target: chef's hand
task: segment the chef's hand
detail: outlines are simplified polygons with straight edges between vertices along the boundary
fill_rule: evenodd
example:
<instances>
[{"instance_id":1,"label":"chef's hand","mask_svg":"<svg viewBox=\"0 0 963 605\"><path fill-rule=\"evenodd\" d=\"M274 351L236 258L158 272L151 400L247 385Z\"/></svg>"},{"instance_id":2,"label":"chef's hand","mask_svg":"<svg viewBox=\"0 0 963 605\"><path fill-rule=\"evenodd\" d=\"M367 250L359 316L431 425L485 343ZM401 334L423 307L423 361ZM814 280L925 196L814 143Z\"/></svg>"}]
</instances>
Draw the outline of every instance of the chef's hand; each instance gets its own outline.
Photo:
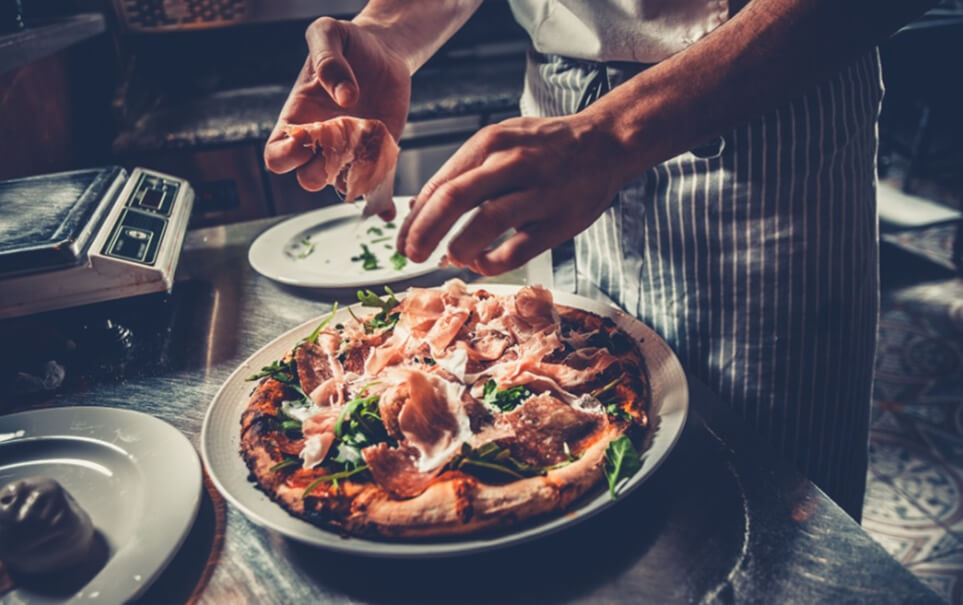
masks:
<instances>
[{"instance_id":1,"label":"chef's hand","mask_svg":"<svg viewBox=\"0 0 963 605\"><path fill-rule=\"evenodd\" d=\"M408 68L403 59L388 46L370 28L350 22L323 17L311 23L306 32L309 53L303 67L282 109L276 125L266 144L264 158L267 168L276 173L285 173L296 169L299 183L306 189L316 191L324 185L323 160L308 148L296 144L284 131L285 125L308 123L344 115L379 119L385 123L390 133L398 140L404 127L409 107L411 80ZM386 221L394 217L393 207L389 216L381 215Z\"/></svg>"},{"instance_id":2,"label":"chef's hand","mask_svg":"<svg viewBox=\"0 0 963 605\"><path fill-rule=\"evenodd\" d=\"M398 249L416 263L425 261L461 215L478 206L478 212L449 243L448 260L458 266L466 266L481 274L494 275L516 268L546 249L556 246L588 227L610 204L625 181L615 171L620 151L614 140L578 115L559 118L515 118L482 129L464 144L429 181L412 202L412 210L399 232ZM496 247L491 244L512 227L516 232Z\"/></svg>"}]
</instances>

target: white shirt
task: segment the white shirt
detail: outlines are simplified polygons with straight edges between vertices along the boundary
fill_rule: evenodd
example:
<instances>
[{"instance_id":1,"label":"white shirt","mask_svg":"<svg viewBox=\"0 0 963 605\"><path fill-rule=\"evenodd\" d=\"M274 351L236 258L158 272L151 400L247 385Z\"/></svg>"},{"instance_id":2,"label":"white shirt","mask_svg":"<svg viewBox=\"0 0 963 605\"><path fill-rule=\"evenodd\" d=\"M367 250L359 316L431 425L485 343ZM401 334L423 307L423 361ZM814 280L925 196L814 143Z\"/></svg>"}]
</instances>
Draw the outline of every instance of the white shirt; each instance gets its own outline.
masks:
<instances>
[{"instance_id":1,"label":"white shirt","mask_svg":"<svg viewBox=\"0 0 963 605\"><path fill-rule=\"evenodd\" d=\"M508 0L517 21L530 35L536 50L542 53L596 61L625 61L645 63L655 63L689 46L729 19L729 0Z\"/></svg>"}]
</instances>

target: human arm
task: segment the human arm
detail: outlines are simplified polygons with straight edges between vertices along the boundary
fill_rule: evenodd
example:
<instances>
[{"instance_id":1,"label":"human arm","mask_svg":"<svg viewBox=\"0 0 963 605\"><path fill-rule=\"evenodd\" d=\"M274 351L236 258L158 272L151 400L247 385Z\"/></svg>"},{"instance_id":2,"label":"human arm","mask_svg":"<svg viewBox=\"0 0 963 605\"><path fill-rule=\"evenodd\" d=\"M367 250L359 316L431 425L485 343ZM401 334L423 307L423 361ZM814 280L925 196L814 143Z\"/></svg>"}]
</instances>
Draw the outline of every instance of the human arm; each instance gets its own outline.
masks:
<instances>
[{"instance_id":1,"label":"human arm","mask_svg":"<svg viewBox=\"0 0 963 605\"><path fill-rule=\"evenodd\" d=\"M309 148L297 144L286 132L287 125L318 122L342 115L382 120L395 140L399 139L407 117L410 96L411 76L471 16L481 0L441 0L430 2L407 2L400 0L373 0L350 22L323 17L310 24L305 34L309 52L265 147L265 164L271 172L282 173L296 170L299 183L309 191L319 190L325 183L324 161Z\"/></svg>"},{"instance_id":2,"label":"human arm","mask_svg":"<svg viewBox=\"0 0 963 605\"><path fill-rule=\"evenodd\" d=\"M423 188L399 234L398 249L417 262L427 257L460 214L480 205L479 212L449 244L449 260L489 275L507 271L586 228L609 204L619 189L644 171L798 95L872 47L933 2L870 2L866 0L752 0L734 18L689 48L638 74L578 114L559 118L517 118L482 130L459 150ZM493 249L488 248L496 238L513 226L517 233Z\"/></svg>"}]
</instances>

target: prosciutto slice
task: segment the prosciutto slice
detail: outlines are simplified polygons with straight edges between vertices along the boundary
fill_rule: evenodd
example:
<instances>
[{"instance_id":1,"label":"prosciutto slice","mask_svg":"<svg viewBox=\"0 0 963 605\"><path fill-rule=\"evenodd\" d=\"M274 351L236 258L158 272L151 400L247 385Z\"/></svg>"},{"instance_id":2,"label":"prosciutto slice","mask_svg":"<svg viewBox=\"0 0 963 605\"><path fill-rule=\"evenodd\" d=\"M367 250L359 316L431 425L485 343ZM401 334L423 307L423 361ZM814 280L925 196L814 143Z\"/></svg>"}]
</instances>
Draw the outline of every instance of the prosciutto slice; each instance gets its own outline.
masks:
<instances>
[{"instance_id":1,"label":"prosciutto slice","mask_svg":"<svg viewBox=\"0 0 963 605\"><path fill-rule=\"evenodd\" d=\"M522 287L514 297L515 312L509 316L518 342L533 333L543 331L557 327L559 320L558 314L554 307L552 295L547 289L537 286Z\"/></svg>"},{"instance_id":2,"label":"prosciutto slice","mask_svg":"<svg viewBox=\"0 0 963 605\"><path fill-rule=\"evenodd\" d=\"M362 455L370 471L378 484L394 496L402 499L415 497L423 492L441 472L444 466L439 466L429 471L420 471L417 466L419 451L409 446L404 446L397 448L389 448L387 443L381 443L363 450Z\"/></svg>"},{"instance_id":3,"label":"prosciutto slice","mask_svg":"<svg viewBox=\"0 0 963 605\"><path fill-rule=\"evenodd\" d=\"M517 408L501 418L514 430L514 437L504 442L516 459L532 465L543 466L559 463L566 459L565 444L569 444L570 448L575 449L577 442L589 435L596 433L601 423L606 423L607 419L604 414L591 413L567 404L547 392L527 400Z\"/></svg>"},{"instance_id":4,"label":"prosciutto slice","mask_svg":"<svg viewBox=\"0 0 963 605\"><path fill-rule=\"evenodd\" d=\"M347 202L353 201L360 195L366 195L365 217L382 212L392 205L391 195L396 164L400 149L383 122L373 119L365 119L349 116L341 116L324 121L287 126L285 132L298 143L310 148L322 158L326 185L332 185L345 196Z\"/></svg>"},{"instance_id":5,"label":"prosciutto slice","mask_svg":"<svg viewBox=\"0 0 963 605\"><path fill-rule=\"evenodd\" d=\"M316 467L324 460L335 440L334 431L334 426L340 410L333 408L326 408L315 415L305 420L302 424L302 431L304 435L304 445L299 455L303 461L303 468L307 469Z\"/></svg>"},{"instance_id":6,"label":"prosciutto slice","mask_svg":"<svg viewBox=\"0 0 963 605\"><path fill-rule=\"evenodd\" d=\"M430 374L414 369L404 371L401 380L383 392L379 401L379 411L386 429L390 435L411 445L419 454L417 466L420 471L427 471L444 465L463 443L471 438L470 422L462 403L464 386L445 380L437 375Z\"/></svg>"},{"instance_id":7,"label":"prosciutto slice","mask_svg":"<svg viewBox=\"0 0 963 605\"><path fill-rule=\"evenodd\" d=\"M299 381L303 390L308 394L312 393L322 384L341 372L341 367L335 368L334 364L340 365L337 359L328 354L322 347L314 343L306 342L297 348L294 356L297 367Z\"/></svg>"}]
</instances>

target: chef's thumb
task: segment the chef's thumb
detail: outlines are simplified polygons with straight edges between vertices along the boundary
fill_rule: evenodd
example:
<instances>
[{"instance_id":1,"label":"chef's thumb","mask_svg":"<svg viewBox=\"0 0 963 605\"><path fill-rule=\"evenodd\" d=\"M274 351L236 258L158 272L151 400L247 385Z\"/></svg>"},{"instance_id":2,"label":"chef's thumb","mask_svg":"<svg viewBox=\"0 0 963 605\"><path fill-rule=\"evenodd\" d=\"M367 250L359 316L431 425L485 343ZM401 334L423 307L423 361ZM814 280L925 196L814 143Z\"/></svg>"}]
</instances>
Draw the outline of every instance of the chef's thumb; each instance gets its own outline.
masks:
<instances>
[{"instance_id":1,"label":"chef's thumb","mask_svg":"<svg viewBox=\"0 0 963 605\"><path fill-rule=\"evenodd\" d=\"M306 34L310 57L319 84L340 107L351 107L358 101L358 84L352 69L343 54L350 33L344 23L329 17L322 17L308 27Z\"/></svg>"}]
</instances>

